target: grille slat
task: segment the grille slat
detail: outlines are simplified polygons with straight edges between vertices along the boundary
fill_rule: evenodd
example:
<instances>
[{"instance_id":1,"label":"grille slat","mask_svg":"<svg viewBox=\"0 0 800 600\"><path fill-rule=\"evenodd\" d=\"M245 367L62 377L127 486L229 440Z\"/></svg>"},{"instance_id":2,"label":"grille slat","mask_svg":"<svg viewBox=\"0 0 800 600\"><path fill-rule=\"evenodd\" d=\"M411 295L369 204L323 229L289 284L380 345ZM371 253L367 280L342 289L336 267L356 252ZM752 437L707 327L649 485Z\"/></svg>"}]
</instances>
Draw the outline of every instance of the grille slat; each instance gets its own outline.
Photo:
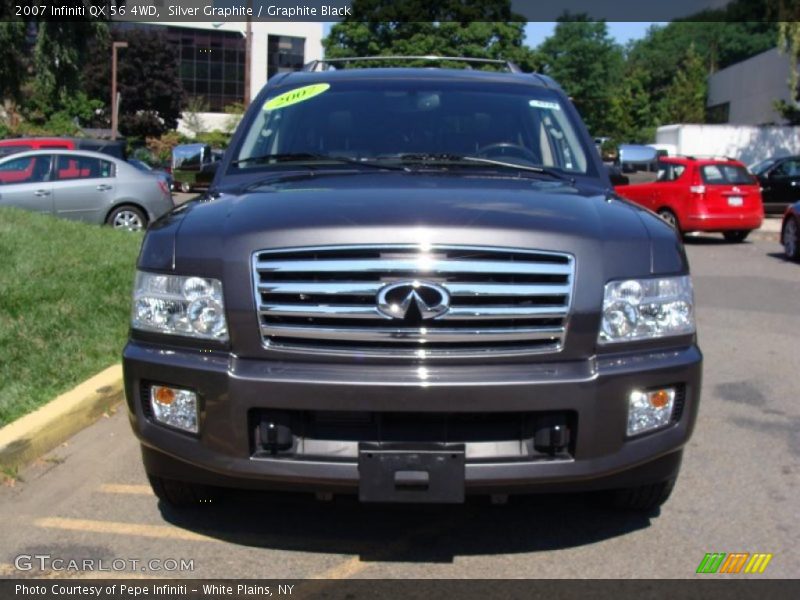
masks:
<instances>
[{"instance_id":1,"label":"grille slat","mask_svg":"<svg viewBox=\"0 0 800 600\"><path fill-rule=\"evenodd\" d=\"M426 274L440 274L444 273L461 274L493 273L516 274L570 275L571 271L570 265L546 263L525 263L497 261L442 260L428 259L424 254L420 254L420 258L408 259L404 258L394 259L369 259L365 260L351 259L315 260L311 261L301 260L285 260L257 262L256 267L259 271L267 273L333 273L361 272L366 273L409 273L422 277Z\"/></svg>"},{"instance_id":2,"label":"grille slat","mask_svg":"<svg viewBox=\"0 0 800 600\"><path fill-rule=\"evenodd\" d=\"M374 245L362 246L298 248L256 252L253 257L254 284L262 337L266 346L289 350L401 357L482 355L488 353L514 354L556 352L562 348L571 302L575 268L572 256L560 253L488 247L449 246ZM386 285L414 280L439 286L449 297L449 310L428 320L409 312L404 318L393 319L378 309L377 296Z\"/></svg>"}]
</instances>

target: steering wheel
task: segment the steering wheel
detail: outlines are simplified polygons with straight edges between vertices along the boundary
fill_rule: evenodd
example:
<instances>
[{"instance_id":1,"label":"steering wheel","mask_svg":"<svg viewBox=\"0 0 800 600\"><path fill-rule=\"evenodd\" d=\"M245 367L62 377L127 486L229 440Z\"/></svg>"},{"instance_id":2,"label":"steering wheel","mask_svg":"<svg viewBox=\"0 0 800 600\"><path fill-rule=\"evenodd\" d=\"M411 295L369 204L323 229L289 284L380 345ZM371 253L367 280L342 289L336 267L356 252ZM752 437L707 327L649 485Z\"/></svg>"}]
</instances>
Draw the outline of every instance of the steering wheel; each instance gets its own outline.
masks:
<instances>
[{"instance_id":1,"label":"steering wheel","mask_svg":"<svg viewBox=\"0 0 800 600\"><path fill-rule=\"evenodd\" d=\"M483 146L477 150L477 155L488 158L495 156L510 156L520 158L531 162L538 165L539 159L532 151L526 147L521 145L509 142L499 142Z\"/></svg>"}]
</instances>

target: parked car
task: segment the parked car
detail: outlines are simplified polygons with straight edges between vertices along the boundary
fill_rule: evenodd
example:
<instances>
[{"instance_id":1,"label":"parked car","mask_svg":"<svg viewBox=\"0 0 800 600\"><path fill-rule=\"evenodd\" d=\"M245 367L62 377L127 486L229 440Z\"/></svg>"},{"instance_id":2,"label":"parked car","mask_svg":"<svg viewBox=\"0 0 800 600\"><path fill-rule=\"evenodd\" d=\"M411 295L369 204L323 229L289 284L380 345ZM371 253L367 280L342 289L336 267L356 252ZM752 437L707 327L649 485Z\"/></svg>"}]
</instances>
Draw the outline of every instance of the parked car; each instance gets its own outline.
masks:
<instances>
[{"instance_id":1,"label":"parked car","mask_svg":"<svg viewBox=\"0 0 800 600\"><path fill-rule=\"evenodd\" d=\"M19 138L0 140L0 158L15 153L33 150L47 150L62 149L73 150L78 149L99 152L124 160L126 156L126 144L124 140L101 140L85 138L53 137L32 137L28 138Z\"/></svg>"},{"instance_id":2,"label":"parked car","mask_svg":"<svg viewBox=\"0 0 800 600\"><path fill-rule=\"evenodd\" d=\"M357 494L363 502L463 502L466 494L504 495L542 491L609 490L617 506L651 511L670 495L700 402L702 355L697 345L689 264L675 231L656 215L612 193L607 172L575 107L553 79L508 68L508 73L446 68L343 68L305 71L272 77L245 114L206 194L183 205L147 232L137 264L130 335L122 357L130 423L141 442L145 470L159 499L179 506L208 500L215 486Z\"/></svg>"},{"instance_id":3,"label":"parked car","mask_svg":"<svg viewBox=\"0 0 800 600\"><path fill-rule=\"evenodd\" d=\"M208 188L219 165L222 153L214 150L207 144L191 144L179 145L174 148L172 154L172 174L175 184L182 192L187 193L195 190Z\"/></svg>"},{"instance_id":4,"label":"parked car","mask_svg":"<svg viewBox=\"0 0 800 600\"><path fill-rule=\"evenodd\" d=\"M727 158L662 157L658 160L655 181L614 187L619 194L655 212L679 231L683 233L698 231L709 232L721 232L726 240L732 242L743 242L751 231L761 226L764 214L759 185L754 177L741 162Z\"/></svg>"},{"instance_id":5,"label":"parked car","mask_svg":"<svg viewBox=\"0 0 800 600\"><path fill-rule=\"evenodd\" d=\"M140 230L169 211L174 207L170 191L163 180L153 175L142 172L122 160L98 152L61 150L20 152L0 159L0 206L12 206L71 219L101 224L105 223L119 229Z\"/></svg>"},{"instance_id":6,"label":"parked car","mask_svg":"<svg viewBox=\"0 0 800 600\"><path fill-rule=\"evenodd\" d=\"M788 207L783 217L781 232L781 242L783 246L785 255L789 260L796 260L800 259L800 201Z\"/></svg>"},{"instance_id":7,"label":"parked car","mask_svg":"<svg viewBox=\"0 0 800 600\"><path fill-rule=\"evenodd\" d=\"M793 203L800 201L800 156L788 156L768 159L751 166L750 170L755 174L761 186L761 190L765 211L771 213L783 213Z\"/></svg>"},{"instance_id":8,"label":"parked car","mask_svg":"<svg viewBox=\"0 0 800 600\"><path fill-rule=\"evenodd\" d=\"M138 159L128 159L128 163L141 171L153 174L163 180L167 184L168 189L173 190L173 179L171 173L164 170L156 169L146 162Z\"/></svg>"}]
</instances>

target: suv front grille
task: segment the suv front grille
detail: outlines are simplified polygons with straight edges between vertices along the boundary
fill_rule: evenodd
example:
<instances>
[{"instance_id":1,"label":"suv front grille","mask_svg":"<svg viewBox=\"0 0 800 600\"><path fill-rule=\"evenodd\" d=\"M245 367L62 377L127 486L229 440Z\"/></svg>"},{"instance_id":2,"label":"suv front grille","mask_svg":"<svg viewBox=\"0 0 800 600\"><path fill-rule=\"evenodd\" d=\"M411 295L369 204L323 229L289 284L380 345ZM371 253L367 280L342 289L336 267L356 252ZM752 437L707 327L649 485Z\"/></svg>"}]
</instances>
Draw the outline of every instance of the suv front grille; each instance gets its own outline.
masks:
<instances>
[{"instance_id":1,"label":"suv front grille","mask_svg":"<svg viewBox=\"0 0 800 600\"><path fill-rule=\"evenodd\" d=\"M489 353L526 353L555 352L562 348L571 302L575 268L573 257L569 254L489 247L435 246L425 249L410 245L306 247L255 252L253 259L255 295L263 340L267 347L314 352L399 356L478 355ZM391 318L379 310L377 298L383 287L401 282L420 282L437 286L448 294L449 310L432 318L425 318L413 307L401 318Z\"/></svg>"}]
</instances>

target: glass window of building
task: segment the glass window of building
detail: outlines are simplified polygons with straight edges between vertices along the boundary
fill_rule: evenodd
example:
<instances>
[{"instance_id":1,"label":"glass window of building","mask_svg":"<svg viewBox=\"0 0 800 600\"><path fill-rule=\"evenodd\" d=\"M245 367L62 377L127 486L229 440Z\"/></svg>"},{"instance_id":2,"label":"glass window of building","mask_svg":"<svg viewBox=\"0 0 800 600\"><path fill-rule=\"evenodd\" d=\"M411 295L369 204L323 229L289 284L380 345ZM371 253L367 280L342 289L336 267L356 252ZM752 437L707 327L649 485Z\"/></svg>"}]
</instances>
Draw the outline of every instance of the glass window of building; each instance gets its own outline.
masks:
<instances>
[{"instance_id":1,"label":"glass window of building","mask_svg":"<svg viewBox=\"0 0 800 600\"><path fill-rule=\"evenodd\" d=\"M305 54L304 50L305 44L305 38L287 36L273 35L269 35L267 53L268 79L278 73L299 70L303 68Z\"/></svg>"}]
</instances>

